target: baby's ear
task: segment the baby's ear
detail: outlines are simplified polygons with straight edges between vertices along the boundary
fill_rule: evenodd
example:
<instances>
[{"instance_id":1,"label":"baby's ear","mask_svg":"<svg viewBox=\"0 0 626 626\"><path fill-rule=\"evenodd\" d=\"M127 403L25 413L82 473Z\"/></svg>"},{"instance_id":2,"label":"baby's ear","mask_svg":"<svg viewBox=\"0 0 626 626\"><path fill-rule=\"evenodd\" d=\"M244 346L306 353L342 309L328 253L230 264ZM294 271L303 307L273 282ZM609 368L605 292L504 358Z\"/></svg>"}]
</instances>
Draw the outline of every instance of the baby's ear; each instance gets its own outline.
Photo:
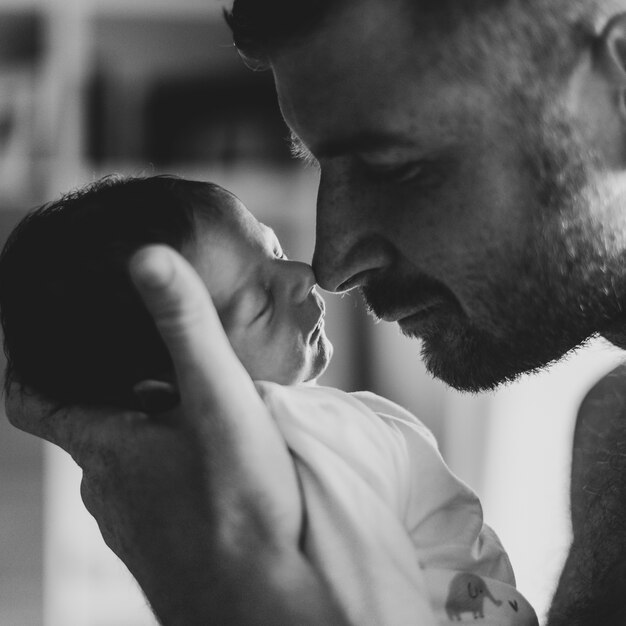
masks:
<instances>
[{"instance_id":1,"label":"baby's ear","mask_svg":"<svg viewBox=\"0 0 626 626\"><path fill-rule=\"evenodd\" d=\"M152 379L140 381L133 386L133 392L137 400L139 407L146 413L150 414L161 413L172 409L177 406L180 400L180 396L175 385L169 382Z\"/></svg>"}]
</instances>

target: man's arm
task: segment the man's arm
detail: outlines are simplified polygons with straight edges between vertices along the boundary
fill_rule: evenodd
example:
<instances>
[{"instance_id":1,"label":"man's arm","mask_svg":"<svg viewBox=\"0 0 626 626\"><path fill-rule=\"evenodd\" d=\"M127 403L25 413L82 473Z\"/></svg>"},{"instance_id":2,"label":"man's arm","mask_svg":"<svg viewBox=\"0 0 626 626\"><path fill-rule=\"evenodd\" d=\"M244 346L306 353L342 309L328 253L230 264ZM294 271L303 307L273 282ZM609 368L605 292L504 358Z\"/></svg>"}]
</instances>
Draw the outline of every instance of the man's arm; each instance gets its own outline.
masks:
<instances>
[{"instance_id":1,"label":"man's arm","mask_svg":"<svg viewBox=\"0 0 626 626\"><path fill-rule=\"evenodd\" d=\"M139 413L80 409L56 410L14 385L7 399L7 414L14 425L67 449L83 470L82 495L87 508L96 518L106 543L125 563L139 583L161 622L167 626L221 624L341 624L346 623L327 591L298 549L303 514L295 474L286 446L248 376L231 349L209 297L197 275L179 255L159 245L139 252L130 264L133 279L152 314L172 355L181 397L180 408L155 418Z\"/></svg>"},{"instance_id":2,"label":"man's arm","mask_svg":"<svg viewBox=\"0 0 626 626\"><path fill-rule=\"evenodd\" d=\"M621 366L599 382L587 395L579 410L574 440L571 491L573 542L557 590L549 616L548 626L623 626L626 622L626 366Z\"/></svg>"}]
</instances>

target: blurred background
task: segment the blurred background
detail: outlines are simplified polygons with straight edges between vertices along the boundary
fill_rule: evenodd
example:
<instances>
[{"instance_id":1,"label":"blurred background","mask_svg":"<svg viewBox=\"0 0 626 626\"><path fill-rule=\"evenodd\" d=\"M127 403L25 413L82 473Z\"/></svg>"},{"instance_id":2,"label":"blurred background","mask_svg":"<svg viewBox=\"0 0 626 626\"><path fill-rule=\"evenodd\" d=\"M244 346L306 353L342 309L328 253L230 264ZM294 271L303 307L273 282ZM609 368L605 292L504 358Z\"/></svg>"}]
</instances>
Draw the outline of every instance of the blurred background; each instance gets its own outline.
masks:
<instances>
[{"instance_id":1,"label":"blurred background","mask_svg":"<svg viewBox=\"0 0 626 626\"><path fill-rule=\"evenodd\" d=\"M25 210L107 173L146 174L166 172L218 182L235 192L259 218L274 227L290 257L309 260L313 249L316 173L290 158L286 130L276 105L271 74L247 71L234 50L217 1L209 0L0 0L0 238L2 242ZM403 339L393 325L373 324L356 297L328 297L328 333L335 346L334 360L321 382L348 390L371 389L413 410L435 433L446 461L483 499L486 520L497 530L512 559L520 588L543 618L569 543L567 492L571 438L577 406L588 388L622 358L620 352L597 342L551 370L491 394L464 396L445 388L426 373L419 359L419 344ZM79 495L80 473L67 455L12 428L2 414L0 421L0 623L4 626L147 626L156 624L132 578L103 544L94 521L84 511Z\"/></svg>"}]
</instances>

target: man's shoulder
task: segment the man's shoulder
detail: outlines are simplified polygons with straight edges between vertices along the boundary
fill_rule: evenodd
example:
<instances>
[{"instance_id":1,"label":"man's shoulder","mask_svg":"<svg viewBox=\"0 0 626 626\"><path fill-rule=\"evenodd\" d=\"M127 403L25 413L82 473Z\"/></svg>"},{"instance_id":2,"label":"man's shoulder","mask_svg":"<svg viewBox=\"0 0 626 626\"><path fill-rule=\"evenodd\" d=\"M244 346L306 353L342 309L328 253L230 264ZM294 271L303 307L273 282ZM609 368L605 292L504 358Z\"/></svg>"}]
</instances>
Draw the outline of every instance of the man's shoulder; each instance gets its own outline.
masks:
<instances>
[{"instance_id":1,"label":"man's shoulder","mask_svg":"<svg viewBox=\"0 0 626 626\"><path fill-rule=\"evenodd\" d=\"M576 532L585 522L588 510L597 495L613 487L612 482L621 474L617 467L623 467L624 451L626 444L626 364L622 364L598 380L586 394L578 410L573 440L571 479L572 522Z\"/></svg>"}]
</instances>

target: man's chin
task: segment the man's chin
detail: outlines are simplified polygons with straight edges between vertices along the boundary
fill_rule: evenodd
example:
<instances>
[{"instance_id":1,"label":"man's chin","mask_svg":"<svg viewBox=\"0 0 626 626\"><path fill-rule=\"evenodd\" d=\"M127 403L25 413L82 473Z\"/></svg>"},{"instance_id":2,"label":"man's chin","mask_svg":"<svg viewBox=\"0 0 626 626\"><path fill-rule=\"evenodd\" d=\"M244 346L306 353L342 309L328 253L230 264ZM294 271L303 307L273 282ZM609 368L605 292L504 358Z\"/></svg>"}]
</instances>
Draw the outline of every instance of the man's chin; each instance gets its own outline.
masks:
<instances>
[{"instance_id":1,"label":"man's chin","mask_svg":"<svg viewBox=\"0 0 626 626\"><path fill-rule=\"evenodd\" d=\"M427 369L432 375L459 391L474 393L494 390L501 385L514 382L524 374L543 371L566 354L576 348L580 342L557 346L538 343L536 337L531 344L526 340L497 341L483 333L475 332L460 335L445 332L443 336L432 335L423 337L421 354Z\"/></svg>"},{"instance_id":2,"label":"man's chin","mask_svg":"<svg viewBox=\"0 0 626 626\"><path fill-rule=\"evenodd\" d=\"M428 343L424 342L422 346L422 356L427 370L431 375L457 390L462 392L477 393L494 390L501 385L516 380L523 372L509 371L506 375L500 370L495 370L491 362L487 363L474 359L470 362L465 364L429 348Z\"/></svg>"}]
</instances>

